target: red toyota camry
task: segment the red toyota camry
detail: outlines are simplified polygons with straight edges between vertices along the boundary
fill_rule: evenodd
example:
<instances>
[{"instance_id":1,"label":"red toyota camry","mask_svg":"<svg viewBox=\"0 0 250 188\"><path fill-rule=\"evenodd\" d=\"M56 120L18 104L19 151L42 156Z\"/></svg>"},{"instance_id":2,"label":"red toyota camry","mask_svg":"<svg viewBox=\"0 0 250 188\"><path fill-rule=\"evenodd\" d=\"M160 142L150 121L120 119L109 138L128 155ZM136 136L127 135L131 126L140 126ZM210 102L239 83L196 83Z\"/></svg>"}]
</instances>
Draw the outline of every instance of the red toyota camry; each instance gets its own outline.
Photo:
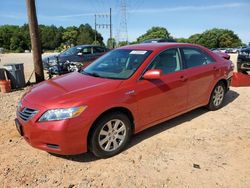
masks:
<instances>
[{"instance_id":1,"label":"red toyota camry","mask_svg":"<svg viewBox=\"0 0 250 188\"><path fill-rule=\"evenodd\" d=\"M18 105L17 112L16 125L19 132L31 146L53 153L64 154L77 154L89 151L99 157L110 157L122 151L130 139L131 135L201 106L206 106L211 110L216 110L222 107L225 94L229 89L233 66L231 61L217 55L204 47L190 44L172 43L160 43L156 44L142 44L123 47L109 52L84 69L81 73L73 73L40 83L24 95Z\"/></svg>"}]
</instances>

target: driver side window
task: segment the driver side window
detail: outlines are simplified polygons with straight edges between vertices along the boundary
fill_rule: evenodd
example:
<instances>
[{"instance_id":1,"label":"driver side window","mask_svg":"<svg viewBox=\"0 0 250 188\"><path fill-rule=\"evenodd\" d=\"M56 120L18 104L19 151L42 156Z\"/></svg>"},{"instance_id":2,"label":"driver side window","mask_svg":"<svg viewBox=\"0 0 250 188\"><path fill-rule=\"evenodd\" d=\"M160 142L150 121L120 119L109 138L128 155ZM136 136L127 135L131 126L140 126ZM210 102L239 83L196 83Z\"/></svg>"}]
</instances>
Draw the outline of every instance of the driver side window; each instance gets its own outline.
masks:
<instances>
[{"instance_id":1,"label":"driver side window","mask_svg":"<svg viewBox=\"0 0 250 188\"><path fill-rule=\"evenodd\" d=\"M150 69L158 69L163 71L163 74L167 74L179 71L181 70L181 63L179 53L177 49L170 49L161 53L157 56L156 57L151 64L149 68Z\"/></svg>"}]
</instances>

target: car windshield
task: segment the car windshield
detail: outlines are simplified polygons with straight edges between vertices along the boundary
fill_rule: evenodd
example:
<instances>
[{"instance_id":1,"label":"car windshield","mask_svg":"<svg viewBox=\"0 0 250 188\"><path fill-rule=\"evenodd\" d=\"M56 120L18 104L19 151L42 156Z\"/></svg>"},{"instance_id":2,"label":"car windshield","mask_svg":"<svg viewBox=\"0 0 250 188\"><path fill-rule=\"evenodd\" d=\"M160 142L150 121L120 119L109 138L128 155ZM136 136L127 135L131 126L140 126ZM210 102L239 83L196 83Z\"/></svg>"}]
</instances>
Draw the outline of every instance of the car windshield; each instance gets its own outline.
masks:
<instances>
[{"instance_id":1,"label":"car windshield","mask_svg":"<svg viewBox=\"0 0 250 188\"><path fill-rule=\"evenodd\" d=\"M71 48L70 48L60 54L64 55L73 55L79 52L82 48L78 47L73 47Z\"/></svg>"},{"instance_id":2,"label":"car windshield","mask_svg":"<svg viewBox=\"0 0 250 188\"><path fill-rule=\"evenodd\" d=\"M149 55L150 55L151 51L139 50L131 50L117 49L119 50L114 50L110 52L103 56L87 67L81 72L84 74L91 75L91 76L107 78L114 79L126 79L133 75L134 73Z\"/></svg>"}]
</instances>

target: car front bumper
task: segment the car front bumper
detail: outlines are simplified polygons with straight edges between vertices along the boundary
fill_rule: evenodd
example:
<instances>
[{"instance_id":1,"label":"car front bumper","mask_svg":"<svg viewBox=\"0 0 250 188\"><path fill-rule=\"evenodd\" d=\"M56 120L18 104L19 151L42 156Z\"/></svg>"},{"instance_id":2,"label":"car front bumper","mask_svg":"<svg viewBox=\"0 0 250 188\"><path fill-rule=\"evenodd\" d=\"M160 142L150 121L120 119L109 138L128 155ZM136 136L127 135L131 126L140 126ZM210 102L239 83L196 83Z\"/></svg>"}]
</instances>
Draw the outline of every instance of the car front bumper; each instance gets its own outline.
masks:
<instances>
[{"instance_id":1,"label":"car front bumper","mask_svg":"<svg viewBox=\"0 0 250 188\"><path fill-rule=\"evenodd\" d=\"M34 147L48 152L55 153L63 155L72 155L84 153L88 151L87 142L87 137L88 133L91 123L91 121L87 119L82 116L78 116L78 117L66 120L58 121L38 122L39 117L46 111L44 110L40 110L31 120L25 121L19 116L17 111L17 118L15 119L16 125L18 131L29 144Z\"/></svg>"}]
</instances>

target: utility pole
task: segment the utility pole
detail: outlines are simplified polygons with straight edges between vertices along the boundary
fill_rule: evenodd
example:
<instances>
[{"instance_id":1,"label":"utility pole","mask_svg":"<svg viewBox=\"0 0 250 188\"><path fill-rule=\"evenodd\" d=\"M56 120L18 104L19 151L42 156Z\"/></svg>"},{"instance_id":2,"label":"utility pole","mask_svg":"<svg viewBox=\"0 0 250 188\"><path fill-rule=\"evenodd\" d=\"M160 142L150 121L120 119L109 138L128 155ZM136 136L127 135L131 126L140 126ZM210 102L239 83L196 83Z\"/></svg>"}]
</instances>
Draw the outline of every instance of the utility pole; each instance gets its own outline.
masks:
<instances>
[{"instance_id":1,"label":"utility pole","mask_svg":"<svg viewBox=\"0 0 250 188\"><path fill-rule=\"evenodd\" d=\"M114 46L113 47L112 32L112 10L110 7L110 11L109 14L97 14L93 15L95 16L95 41L97 40L96 38L97 32L97 28L104 28L102 29L106 28L108 29L109 27L110 33L110 39L112 42L112 49ZM109 23L106 22L108 21L104 21L107 23L104 23L103 19L101 23L100 21L98 22L97 23L97 18L105 18L107 19L109 16Z\"/></svg>"},{"instance_id":2,"label":"utility pole","mask_svg":"<svg viewBox=\"0 0 250 188\"><path fill-rule=\"evenodd\" d=\"M110 7L110 38L112 45L111 44L112 48L114 48L114 44L112 36L112 10Z\"/></svg>"},{"instance_id":3,"label":"utility pole","mask_svg":"<svg viewBox=\"0 0 250 188\"><path fill-rule=\"evenodd\" d=\"M95 17L95 42L94 42L96 45L97 37L97 26L96 19L96 15L94 15Z\"/></svg>"},{"instance_id":4,"label":"utility pole","mask_svg":"<svg viewBox=\"0 0 250 188\"><path fill-rule=\"evenodd\" d=\"M35 0L26 0L27 11L29 24L29 29L31 41L32 50L33 56L34 68L36 83L38 83L42 81L44 81L44 76L42 60L41 55L41 45L39 35L37 18L36 11Z\"/></svg>"}]
</instances>

